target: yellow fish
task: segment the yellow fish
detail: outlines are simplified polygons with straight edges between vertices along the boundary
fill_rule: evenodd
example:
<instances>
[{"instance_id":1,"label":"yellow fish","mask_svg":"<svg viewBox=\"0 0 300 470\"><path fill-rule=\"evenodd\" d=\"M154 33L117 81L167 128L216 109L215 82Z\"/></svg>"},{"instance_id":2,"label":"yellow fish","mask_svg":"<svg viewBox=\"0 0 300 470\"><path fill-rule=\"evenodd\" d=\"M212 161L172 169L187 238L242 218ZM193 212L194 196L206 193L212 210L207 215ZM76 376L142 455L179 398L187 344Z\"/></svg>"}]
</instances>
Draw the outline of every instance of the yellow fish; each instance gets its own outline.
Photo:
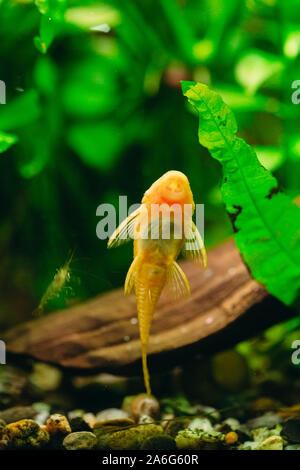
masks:
<instances>
[{"instance_id":1,"label":"yellow fish","mask_svg":"<svg viewBox=\"0 0 300 470\"><path fill-rule=\"evenodd\" d=\"M144 381L147 394L151 394L149 375L147 364L147 349L152 319L158 301L163 289L167 285L171 294L176 299L190 294L190 286L184 273L176 261L181 251L187 256L206 267L207 259L205 248L200 234L192 219L195 206L188 179L182 172L172 170L167 172L155 182L145 193L140 207L125 219L111 236L108 243L109 248L117 245L131 238L134 238L134 259L127 274L125 282L125 295L129 295L133 287L135 291L142 351L142 361Z\"/></svg>"}]
</instances>

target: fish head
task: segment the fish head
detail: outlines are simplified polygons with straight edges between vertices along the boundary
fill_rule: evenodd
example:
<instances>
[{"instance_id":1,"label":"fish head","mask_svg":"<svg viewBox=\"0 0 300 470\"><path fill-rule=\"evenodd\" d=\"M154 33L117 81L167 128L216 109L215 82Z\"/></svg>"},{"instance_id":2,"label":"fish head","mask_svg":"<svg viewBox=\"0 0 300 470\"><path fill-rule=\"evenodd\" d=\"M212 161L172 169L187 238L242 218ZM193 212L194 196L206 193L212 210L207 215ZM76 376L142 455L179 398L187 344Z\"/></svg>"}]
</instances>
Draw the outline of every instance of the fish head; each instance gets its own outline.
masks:
<instances>
[{"instance_id":1,"label":"fish head","mask_svg":"<svg viewBox=\"0 0 300 470\"><path fill-rule=\"evenodd\" d=\"M185 174L179 171L171 170L166 173L158 180L159 184L157 189L160 196L163 201L169 204L180 203L186 203L193 204L193 198L190 186L188 179Z\"/></svg>"}]
</instances>

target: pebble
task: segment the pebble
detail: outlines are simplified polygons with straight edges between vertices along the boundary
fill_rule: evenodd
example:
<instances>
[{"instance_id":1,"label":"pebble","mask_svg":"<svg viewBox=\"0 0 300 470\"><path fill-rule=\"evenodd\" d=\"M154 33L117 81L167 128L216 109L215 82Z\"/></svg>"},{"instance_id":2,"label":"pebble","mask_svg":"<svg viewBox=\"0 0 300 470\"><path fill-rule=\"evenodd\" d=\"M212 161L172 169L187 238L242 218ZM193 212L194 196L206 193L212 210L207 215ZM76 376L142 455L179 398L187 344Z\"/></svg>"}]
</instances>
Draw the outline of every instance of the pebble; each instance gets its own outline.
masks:
<instances>
[{"instance_id":1,"label":"pebble","mask_svg":"<svg viewBox=\"0 0 300 470\"><path fill-rule=\"evenodd\" d=\"M262 443L264 441L268 438L272 436L279 436L281 431L281 429L280 424L273 429L269 430L269 429L265 427L254 429L252 432L253 437L254 441Z\"/></svg>"},{"instance_id":2,"label":"pebble","mask_svg":"<svg viewBox=\"0 0 300 470\"><path fill-rule=\"evenodd\" d=\"M280 409L282 406L279 401L272 398L266 397L260 397L255 400L251 403L250 404L249 408L256 413L260 413L268 411L273 412Z\"/></svg>"},{"instance_id":3,"label":"pebble","mask_svg":"<svg viewBox=\"0 0 300 470\"><path fill-rule=\"evenodd\" d=\"M78 416L78 417L73 418L69 421L72 431L72 433L76 432L85 431L91 431L91 428L89 424L82 418Z\"/></svg>"},{"instance_id":4,"label":"pebble","mask_svg":"<svg viewBox=\"0 0 300 470\"><path fill-rule=\"evenodd\" d=\"M40 425L44 425L49 416L49 412L45 411L40 411L35 417L35 421Z\"/></svg>"},{"instance_id":5,"label":"pebble","mask_svg":"<svg viewBox=\"0 0 300 470\"><path fill-rule=\"evenodd\" d=\"M48 419L46 423L46 430L51 434L67 434L71 433L71 428L68 420L65 415L57 414L52 414Z\"/></svg>"},{"instance_id":6,"label":"pebble","mask_svg":"<svg viewBox=\"0 0 300 470\"><path fill-rule=\"evenodd\" d=\"M163 413L161 417L160 423L163 428L165 429L167 426L168 422L169 422L174 419L174 413Z\"/></svg>"},{"instance_id":7,"label":"pebble","mask_svg":"<svg viewBox=\"0 0 300 470\"><path fill-rule=\"evenodd\" d=\"M86 450L91 449L96 446L97 441L97 437L91 432L84 431L80 431L78 432L73 432L64 438L63 443L63 447L68 450Z\"/></svg>"},{"instance_id":8,"label":"pebble","mask_svg":"<svg viewBox=\"0 0 300 470\"><path fill-rule=\"evenodd\" d=\"M45 446L49 441L50 436L48 432L44 430L34 421L30 419L24 419L10 424L9 424L3 429L2 439L8 441L8 446L11 448L21 449L32 448L41 448Z\"/></svg>"},{"instance_id":9,"label":"pebble","mask_svg":"<svg viewBox=\"0 0 300 470\"><path fill-rule=\"evenodd\" d=\"M4 428L5 428L6 424L4 420L0 420L0 440L1 440Z\"/></svg>"},{"instance_id":10,"label":"pebble","mask_svg":"<svg viewBox=\"0 0 300 470\"><path fill-rule=\"evenodd\" d=\"M3 441L1 438L0 443L0 450L4 450L8 448L8 441L3 439Z\"/></svg>"},{"instance_id":11,"label":"pebble","mask_svg":"<svg viewBox=\"0 0 300 470\"><path fill-rule=\"evenodd\" d=\"M198 430L208 432L210 432L214 430L212 425L209 419L205 418L194 418L189 424L187 429L194 430Z\"/></svg>"},{"instance_id":12,"label":"pebble","mask_svg":"<svg viewBox=\"0 0 300 470\"><path fill-rule=\"evenodd\" d=\"M76 409L74 410L73 410L67 413L69 414L67 415L69 420L73 419L74 418L81 417L82 419L85 414L85 411L81 409Z\"/></svg>"},{"instance_id":13,"label":"pebble","mask_svg":"<svg viewBox=\"0 0 300 470\"><path fill-rule=\"evenodd\" d=\"M155 436L147 438L141 447L141 450L175 450L177 449L175 439L168 435L161 435L159 436Z\"/></svg>"},{"instance_id":14,"label":"pebble","mask_svg":"<svg viewBox=\"0 0 300 470\"><path fill-rule=\"evenodd\" d=\"M287 440L292 442L293 443L300 443L300 417L294 417L296 418L291 418L284 422L282 426L282 434Z\"/></svg>"},{"instance_id":15,"label":"pebble","mask_svg":"<svg viewBox=\"0 0 300 470\"><path fill-rule=\"evenodd\" d=\"M125 411L120 409L114 408L111 408L104 410L97 413L96 418L96 423L102 423L113 420L120 420L125 418L129 418L129 414Z\"/></svg>"},{"instance_id":16,"label":"pebble","mask_svg":"<svg viewBox=\"0 0 300 470\"><path fill-rule=\"evenodd\" d=\"M231 431L236 431L240 427L240 423L237 419L229 417L220 423L216 424L215 426L215 430L221 432L225 433L225 434L230 432Z\"/></svg>"},{"instance_id":17,"label":"pebble","mask_svg":"<svg viewBox=\"0 0 300 470\"><path fill-rule=\"evenodd\" d=\"M274 436L276 435L268 437L266 440L265 440L259 445L258 450L283 450L283 440L281 436Z\"/></svg>"},{"instance_id":18,"label":"pebble","mask_svg":"<svg viewBox=\"0 0 300 470\"><path fill-rule=\"evenodd\" d=\"M199 404L200 405L196 405L196 410L197 414L209 414L209 418L219 421L221 419L221 415L220 415L219 411L212 407Z\"/></svg>"},{"instance_id":19,"label":"pebble","mask_svg":"<svg viewBox=\"0 0 300 470\"><path fill-rule=\"evenodd\" d=\"M88 412L90 413L84 413L83 416L84 421L92 428L94 428L96 421L96 416L92 413Z\"/></svg>"},{"instance_id":20,"label":"pebble","mask_svg":"<svg viewBox=\"0 0 300 470\"><path fill-rule=\"evenodd\" d=\"M248 429L251 430L258 428L264 427L271 428L282 422L282 417L275 413L267 413L267 414L248 420L246 424Z\"/></svg>"},{"instance_id":21,"label":"pebble","mask_svg":"<svg viewBox=\"0 0 300 470\"><path fill-rule=\"evenodd\" d=\"M178 433L175 439L176 443L178 449L205 450L216 450L221 446L225 439L225 435L219 432L215 431L208 432L196 430L184 429Z\"/></svg>"},{"instance_id":22,"label":"pebble","mask_svg":"<svg viewBox=\"0 0 300 470\"><path fill-rule=\"evenodd\" d=\"M32 373L29 378L31 384L43 392L47 392L56 390L60 386L62 379L62 372L57 368L49 364L44 363L40 362L34 363L34 368Z\"/></svg>"},{"instance_id":23,"label":"pebble","mask_svg":"<svg viewBox=\"0 0 300 470\"><path fill-rule=\"evenodd\" d=\"M300 446L299 444L295 444L293 445L289 445L284 448L284 450L300 450Z\"/></svg>"},{"instance_id":24,"label":"pebble","mask_svg":"<svg viewBox=\"0 0 300 470\"><path fill-rule=\"evenodd\" d=\"M252 441L245 441L245 442L241 444L238 446L238 450L257 450L260 444L258 443L260 442Z\"/></svg>"},{"instance_id":25,"label":"pebble","mask_svg":"<svg viewBox=\"0 0 300 470\"><path fill-rule=\"evenodd\" d=\"M116 427L125 426L129 426L135 424L134 420L130 418L128 413L123 410L115 408L111 408L102 411L97 414L95 422L93 427L96 428L104 426L118 426Z\"/></svg>"},{"instance_id":26,"label":"pebble","mask_svg":"<svg viewBox=\"0 0 300 470\"><path fill-rule=\"evenodd\" d=\"M283 419L285 419L297 416L300 417L300 404L296 404L296 405L291 406L279 411L280 412L278 412Z\"/></svg>"},{"instance_id":27,"label":"pebble","mask_svg":"<svg viewBox=\"0 0 300 470\"><path fill-rule=\"evenodd\" d=\"M142 426L133 427L129 429L118 431L111 434L109 438L109 447L113 450L125 450L140 449L148 438L158 436L163 434L163 429L160 425L149 424Z\"/></svg>"},{"instance_id":28,"label":"pebble","mask_svg":"<svg viewBox=\"0 0 300 470\"><path fill-rule=\"evenodd\" d=\"M37 413L37 411L31 406L16 406L7 409L3 411L0 411L0 419L4 420L7 424L11 423L25 419L30 419L35 417Z\"/></svg>"},{"instance_id":29,"label":"pebble","mask_svg":"<svg viewBox=\"0 0 300 470\"><path fill-rule=\"evenodd\" d=\"M179 431L183 430L189 422L189 420L170 420L172 421L168 421L164 428L165 429L165 433L173 437L176 437Z\"/></svg>"},{"instance_id":30,"label":"pebble","mask_svg":"<svg viewBox=\"0 0 300 470\"><path fill-rule=\"evenodd\" d=\"M144 415L141 415L138 421L138 424L150 424L155 422L155 420L151 417L146 414L142 414Z\"/></svg>"},{"instance_id":31,"label":"pebble","mask_svg":"<svg viewBox=\"0 0 300 470\"><path fill-rule=\"evenodd\" d=\"M48 404L40 402L37 402L32 405L34 409L35 409L37 413L34 419L40 425L44 425L50 414L50 407Z\"/></svg>"},{"instance_id":32,"label":"pebble","mask_svg":"<svg viewBox=\"0 0 300 470\"><path fill-rule=\"evenodd\" d=\"M25 390L28 384L28 378L26 373L16 367L7 365L4 367L0 367L0 404L1 408L11 406L21 397Z\"/></svg>"}]
</instances>

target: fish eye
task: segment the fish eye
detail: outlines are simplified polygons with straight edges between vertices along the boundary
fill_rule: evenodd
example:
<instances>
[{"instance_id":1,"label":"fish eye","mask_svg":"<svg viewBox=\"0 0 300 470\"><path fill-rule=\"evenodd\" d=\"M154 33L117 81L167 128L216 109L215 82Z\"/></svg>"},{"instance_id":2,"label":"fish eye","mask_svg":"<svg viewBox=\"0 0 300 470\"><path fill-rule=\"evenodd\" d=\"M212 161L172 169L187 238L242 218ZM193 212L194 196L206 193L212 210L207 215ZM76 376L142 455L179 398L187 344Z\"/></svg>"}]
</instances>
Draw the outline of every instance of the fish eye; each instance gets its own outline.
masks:
<instances>
[{"instance_id":1,"label":"fish eye","mask_svg":"<svg viewBox=\"0 0 300 470\"><path fill-rule=\"evenodd\" d=\"M176 179L172 179L169 181L167 181L164 190L165 194L171 199L176 200L182 197L184 193L184 186L180 180Z\"/></svg>"},{"instance_id":2,"label":"fish eye","mask_svg":"<svg viewBox=\"0 0 300 470\"><path fill-rule=\"evenodd\" d=\"M178 182L173 181L169 183L168 188L170 191L179 192L177 191L182 191L182 185Z\"/></svg>"}]
</instances>

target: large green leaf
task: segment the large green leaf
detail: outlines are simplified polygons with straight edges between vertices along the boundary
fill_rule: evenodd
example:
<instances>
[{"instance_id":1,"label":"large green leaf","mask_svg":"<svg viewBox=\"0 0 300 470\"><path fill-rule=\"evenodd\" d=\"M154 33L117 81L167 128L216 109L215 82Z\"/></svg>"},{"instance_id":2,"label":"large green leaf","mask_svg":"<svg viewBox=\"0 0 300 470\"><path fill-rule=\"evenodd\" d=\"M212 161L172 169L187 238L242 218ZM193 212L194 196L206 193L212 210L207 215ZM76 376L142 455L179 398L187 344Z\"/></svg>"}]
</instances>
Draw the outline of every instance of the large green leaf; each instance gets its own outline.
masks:
<instances>
[{"instance_id":1,"label":"large green leaf","mask_svg":"<svg viewBox=\"0 0 300 470\"><path fill-rule=\"evenodd\" d=\"M199 113L199 142L208 149L212 157L219 161L223 168L223 179L222 190L223 200L233 224L236 243L246 263L255 279L265 285L268 291L285 303L289 305L293 304L299 296L300 288L300 208L286 195L279 191L277 180L260 164L253 149L243 140L237 137L237 125L232 111L224 103L218 94L212 91L205 85L193 82L183 82L182 86L184 94Z\"/></svg>"}]
</instances>

